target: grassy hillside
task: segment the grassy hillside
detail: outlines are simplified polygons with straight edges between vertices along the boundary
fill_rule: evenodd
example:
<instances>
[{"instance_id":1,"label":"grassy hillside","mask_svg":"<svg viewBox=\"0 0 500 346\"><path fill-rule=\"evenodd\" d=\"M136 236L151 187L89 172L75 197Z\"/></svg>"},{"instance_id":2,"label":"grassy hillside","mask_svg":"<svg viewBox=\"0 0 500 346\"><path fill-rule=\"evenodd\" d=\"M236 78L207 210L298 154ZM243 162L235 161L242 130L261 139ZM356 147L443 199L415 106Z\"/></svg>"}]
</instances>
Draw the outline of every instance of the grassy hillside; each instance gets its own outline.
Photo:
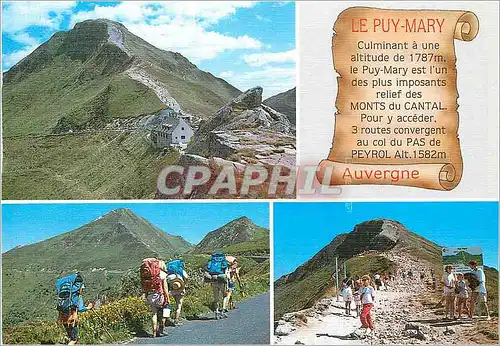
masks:
<instances>
[{"instance_id":1,"label":"grassy hillside","mask_svg":"<svg viewBox=\"0 0 500 346\"><path fill-rule=\"evenodd\" d=\"M156 182L158 174L165 165L177 162L179 153L171 151L162 156L158 150L151 148L141 133L104 132L76 135L71 134L57 136L4 139L3 199L123 199L140 198L147 199L154 198L156 190Z\"/></svg>"},{"instance_id":2,"label":"grassy hillside","mask_svg":"<svg viewBox=\"0 0 500 346\"><path fill-rule=\"evenodd\" d=\"M190 250L192 246L182 238L165 233L144 219L137 216L127 209L120 209L111 212L100 218L73 231L65 233L35 244L15 248L2 254L3 304L3 313L4 323L11 324L33 319L43 319L53 315L55 294L54 287L56 278L79 270L85 277L89 287L88 294L95 297L100 293L114 288L128 271L137 267L143 258L154 256L176 256ZM36 297L36 304L26 304L26 297Z\"/></svg>"},{"instance_id":3,"label":"grassy hillside","mask_svg":"<svg viewBox=\"0 0 500 346\"><path fill-rule=\"evenodd\" d=\"M84 294L85 299L92 301L104 295L110 300L118 299L141 295L139 268L142 259L148 257L157 257L166 259L183 257L189 277L186 301L184 307L184 316L191 318L210 311L212 292L210 286L203 283L203 269L210 257L208 254L189 254L193 246L181 237L168 234L158 228L145 219L138 216L128 209L117 209L73 231L64 233L35 244L17 247L2 254L2 322L4 326L45 321L52 321L56 318L55 303L56 296L55 285L57 278L78 271L84 276L86 288ZM244 243L238 243L244 248L221 247L225 253L238 256L242 276L245 283L244 295L240 292L236 293L235 299L240 299L269 290L269 258L265 256L257 256L246 248ZM267 237L267 243L261 242L259 252L269 254L269 242ZM31 304L25 304L28 297L34 297Z\"/></svg>"},{"instance_id":4,"label":"grassy hillside","mask_svg":"<svg viewBox=\"0 0 500 346\"><path fill-rule=\"evenodd\" d=\"M292 124L295 125L296 123L296 88L294 88L279 94L270 97L263 101L264 104L268 106L281 113L285 114Z\"/></svg>"},{"instance_id":5,"label":"grassy hillside","mask_svg":"<svg viewBox=\"0 0 500 346\"><path fill-rule=\"evenodd\" d=\"M156 112L165 106L151 89L130 78L126 72L131 66L139 66L156 80L165 84L172 95L185 110L201 116L211 114L241 92L221 79L200 70L180 54L161 50L132 34L122 24L104 20L89 20L77 24L73 29L67 32L59 32L4 74L3 103L3 124L4 136L10 136L53 132L61 129L57 125L61 122L75 130L86 128L98 128L115 118L130 117ZM114 26L121 34L123 42L118 43L108 40L108 26Z\"/></svg>"},{"instance_id":6,"label":"grassy hillside","mask_svg":"<svg viewBox=\"0 0 500 346\"><path fill-rule=\"evenodd\" d=\"M249 219L245 217L241 217L232 221L217 229L208 233L193 250L193 253L209 253L222 250L240 253L248 253L269 252L269 230L256 225Z\"/></svg>"},{"instance_id":7,"label":"grassy hillside","mask_svg":"<svg viewBox=\"0 0 500 346\"><path fill-rule=\"evenodd\" d=\"M81 314L80 334L81 338L80 343L86 344L109 343L130 340L133 336L151 333L150 310L142 298L134 296L134 291L139 293L138 280L132 283L125 281L128 292L122 291L124 298L120 298L94 311ZM7 326L3 327L3 342L15 344L53 344L66 342L64 329L53 321L57 318L57 312L53 309L46 318L47 322L35 321L27 323ZM212 290L210 285L201 283L197 274L208 259L204 254L194 256L185 256L186 268L192 278L187 283L187 292L184 300L182 316L188 319L196 318L211 311L212 303ZM259 263L244 257L240 259L243 274L244 288L244 295L238 289L233 297L237 302L269 290L269 260ZM97 283L85 276L86 285L89 289ZM86 299L92 300L94 296L90 294L85 294ZM118 281L117 286L125 284ZM105 330L103 326L104 320Z\"/></svg>"},{"instance_id":8,"label":"grassy hillside","mask_svg":"<svg viewBox=\"0 0 500 346\"><path fill-rule=\"evenodd\" d=\"M161 85L162 94L169 93L185 111L203 118L210 115L241 92L223 80L199 69L180 54L161 50L132 34L121 24L106 20L89 20L78 24L70 31L57 33L3 75L2 101L3 153L3 199L147 199L155 197L157 175L162 165L177 162L178 155L172 152L163 157L144 140L146 132L122 133L105 130L106 126L118 119L136 119L155 113L167 107L147 84ZM143 73L147 82L134 80L129 74L132 69ZM111 26L119 34L111 39L108 32ZM49 135L71 132L76 133L55 137Z\"/></svg>"}]
</instances>

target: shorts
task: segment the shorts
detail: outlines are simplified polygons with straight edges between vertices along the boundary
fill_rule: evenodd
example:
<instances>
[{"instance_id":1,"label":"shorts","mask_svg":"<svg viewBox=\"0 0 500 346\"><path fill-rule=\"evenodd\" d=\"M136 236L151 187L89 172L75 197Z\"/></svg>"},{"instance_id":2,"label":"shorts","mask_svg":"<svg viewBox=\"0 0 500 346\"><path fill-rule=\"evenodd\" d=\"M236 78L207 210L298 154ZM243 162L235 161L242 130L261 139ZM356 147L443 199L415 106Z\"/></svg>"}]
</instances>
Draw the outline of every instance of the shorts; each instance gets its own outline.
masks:
<instances>
[{"instance_id":1,"label":"shorts","mask_svg":"<svg viewBox=\"0 0 500 346\"><path fill-rule=\"evenodd\" d=\"M351 295L342 295L344 303L345 302L351 302L353 300L353 296Z\"/></svg>"},{"instance_id":2,"label":"shorts","mask_svg":"<svg viewBox=\"0 0 500 346\"><path fill-rule=\"evenodd\" d=\"M380 279L376 279L375 282L376 285L378 286L382 286L382 283Z\"/></svg>"},{"instance_id":3,"label":"shorts","mask_svg":"<svg viewBox=\"0 0 500 346\"><path fill-rule=\"evenodd\" d=\"M146 299L146 304L150 306L153 313L156 313L158 309L163 308L164 302L165 301L164 296L156 292L152 293L147 294Z\"/></svg>"},{"instance_id":4,"label":"shorts","mask_svg":"<svg viewBox=\"0 0 500 346\"><path fill-rule=\"evenodd\" d=\"M233 280L229 280L229 282L228 287L230 292L234 291L235 289L235 285Z\"/></svg>"}]
</instances>

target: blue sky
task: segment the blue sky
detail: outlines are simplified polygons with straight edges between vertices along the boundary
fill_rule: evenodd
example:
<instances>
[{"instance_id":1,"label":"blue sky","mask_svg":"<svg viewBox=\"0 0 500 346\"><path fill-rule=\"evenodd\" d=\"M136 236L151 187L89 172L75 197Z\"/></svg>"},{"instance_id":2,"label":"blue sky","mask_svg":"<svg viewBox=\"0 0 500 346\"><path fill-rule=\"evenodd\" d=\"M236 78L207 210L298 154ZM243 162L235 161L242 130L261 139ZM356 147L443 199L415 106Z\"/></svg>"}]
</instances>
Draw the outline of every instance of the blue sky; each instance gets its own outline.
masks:
<instances>
[{"instance_id":1,"label":"blue sky","mask_svg":"<svg viewBox=\"0 0 500 346\"><path fill-rule=\"evenodd\" d=\"M224 79L242 90L258 85L264 88L265 97L287 90L295 86L295 4L291 2L257 2L247 1L229 2L189 1L167 2L145 1L107 2L40 1L26 2L2 2L2 70L7 70L58 31L71 29L75 23L88 19L107 18L121 22L133 33L162 49L180 52L200 68Z\"/></svg>"},{"instance_id":2,"label":"blue sky","mask_svg":"<svg viewBox=\"0 0 500 346\"><path fill-rule=\"evenodd\" d=\"M2 253L16 246L35 243L62 233L73 230L117 208L129 208L137 215L143 217L168 233L181 236L191 243L197 243L210 231L214 230L239 217L246 216L259 226L269 228L269 209L267 203L129 203L109 203L101 204L76 203L72 204L2 204Z\"/></svg>"},{"instance_id":3,"label":"blue sky","mask_svg":"<svg viewBox=\"0 0 500 346\"><path fill-rule=\"evenodd\" d=\"M442 246L481 246L483 250L483 260L485 265L498 268L498 202L425 202L413 203L407 202L385 203L349 203L335 202L333 203L274 203L274 225L275 279L290 272L309 259L331 241L334 237L340 233L350 232L357 223L377 218L387 218L401 222L410 230Z\"/></svg>"}]
</instances>

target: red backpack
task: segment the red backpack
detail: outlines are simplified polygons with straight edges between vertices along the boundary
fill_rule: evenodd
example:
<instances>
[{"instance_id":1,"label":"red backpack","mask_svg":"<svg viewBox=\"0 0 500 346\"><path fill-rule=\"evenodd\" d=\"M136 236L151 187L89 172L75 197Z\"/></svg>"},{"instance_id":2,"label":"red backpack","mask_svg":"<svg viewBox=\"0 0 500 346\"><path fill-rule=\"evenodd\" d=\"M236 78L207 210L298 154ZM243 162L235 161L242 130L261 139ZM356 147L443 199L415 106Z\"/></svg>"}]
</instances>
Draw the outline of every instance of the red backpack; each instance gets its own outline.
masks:
<instances>
[{"instance_id":1,"label":"red backpack","mask_svg":"<svg viewBox=\"0 0 500 346\"><path fill-rule=\"evenodd\" d=\"M143 260L140 269L140 276L142 289L144 293L156 292L163 295L163 290L162 281L160 277L160 263L158 259L152 258L148 258Z\"/></svg>"}]
</instances>

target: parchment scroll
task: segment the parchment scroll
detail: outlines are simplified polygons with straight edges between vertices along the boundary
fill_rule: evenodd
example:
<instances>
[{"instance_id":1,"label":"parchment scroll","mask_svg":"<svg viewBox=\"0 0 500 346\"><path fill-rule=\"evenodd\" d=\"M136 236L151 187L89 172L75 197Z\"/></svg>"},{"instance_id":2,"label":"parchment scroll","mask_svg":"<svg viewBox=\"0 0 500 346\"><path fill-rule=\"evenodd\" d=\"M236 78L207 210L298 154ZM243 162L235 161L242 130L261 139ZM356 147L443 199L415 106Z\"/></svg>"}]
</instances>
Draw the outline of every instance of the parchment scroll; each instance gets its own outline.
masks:
<instances>
[{"instance_id":1,"label":"parchment scroll","mask_svg":"<svg viewBox=\"0 0 500 346\"><path fill-rule=\"evenodd\" d=\"M317 177L320 182L331 185L380 184L402 185L441 190L453 190L461 180L463 168L458 132L457 76L454 40L472 41L478 33L479 23L477 18L472 12L456 11L409 10L391 10L360 7L352 7L342 12L335 23L332 44L334 68L339 75L333 144L327 159L322 161L318 168Z\"/></svg>"}]
</instances>

